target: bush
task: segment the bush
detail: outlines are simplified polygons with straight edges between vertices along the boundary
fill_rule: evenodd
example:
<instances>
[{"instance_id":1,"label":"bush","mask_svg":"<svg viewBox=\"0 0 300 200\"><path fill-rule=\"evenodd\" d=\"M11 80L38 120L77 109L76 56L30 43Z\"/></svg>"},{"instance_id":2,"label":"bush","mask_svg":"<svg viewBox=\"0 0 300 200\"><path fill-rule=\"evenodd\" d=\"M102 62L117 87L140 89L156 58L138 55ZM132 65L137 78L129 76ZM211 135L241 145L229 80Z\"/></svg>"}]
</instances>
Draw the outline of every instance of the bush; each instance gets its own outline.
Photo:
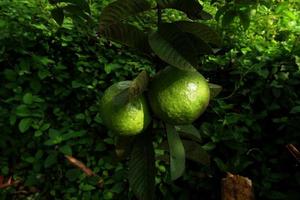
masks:
<instances>
[{"instance_id":1,"label":"bush","mask_svg":"<svg viewBox=\"0 0 300 200\"><path fill-rule=\"evenodd\" d=\"M134 199L126 181L127 170L125 166L126 160L119 160L115 154L114 136L104 128L99 113L99 101L104 90L114 82L131 79L144 69L151 73L153 63L122 46L96 37L97 20L101 9L108 1L92 1L91 7L92 17L86 26L82 26L81 19L66 17L61 28L51 17L52 6L46 1L35 1L31 0L17 1L1 0L0 5L0 82L0 176L8 177L13 176L14 180L20 180L18 186L0 190L0 199ZM198 199L200 195L205 199L219 199L219 183L225 172L232 172L247 176L253 180L257 199L295 199L299 197L300 174L294 159L285 148L286 143L299 143L299 120L300 94L297 88L300 82L299 37L299 12L294 4L283 3L272 6L259 6L256 13L252 13L252 22L247 30L241 29L237 20L224 29L224 42L231 50L220 56L206 56L201 71L212 82L222 85L224 89L219 98L212 101L206 113L194 123L201 133L203 148L210 152L211 167L205 166L191 161L187 162L186 172L183 177L170 184L166 163L160 160L155 161L158 173L156 180L158 199ZM72 155L83 162L99 176L89 177L67 162L65 155ZM155 146L159 145L162 136L157 135Z\"/></svg>"}]
</instances>

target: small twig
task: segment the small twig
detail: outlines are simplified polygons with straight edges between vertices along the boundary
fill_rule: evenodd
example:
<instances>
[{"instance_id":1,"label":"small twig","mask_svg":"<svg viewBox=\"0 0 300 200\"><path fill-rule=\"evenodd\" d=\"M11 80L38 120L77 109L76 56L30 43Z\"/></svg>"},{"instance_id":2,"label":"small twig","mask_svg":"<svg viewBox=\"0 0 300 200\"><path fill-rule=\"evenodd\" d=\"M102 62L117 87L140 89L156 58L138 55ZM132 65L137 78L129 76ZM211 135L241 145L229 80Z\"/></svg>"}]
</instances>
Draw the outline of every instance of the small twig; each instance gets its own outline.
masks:
<instances>
[{"instance_id":1,"label":"small twig","mask_svg":"<svg viewBox=\"0 0 300 200\"><path fill-rule=\"evenodd\" d=\"M295 159L299 162L300 162L300 153L298 149L292 144L287 144L286 147Z\"/></svg>"},{"instance_id":2,"label":"small twig","mask_svg":"<svg viewBox=\"0 0 300 200\"><path fill-rule=\"evenodd\" d=\"M89 168L84 164L82 162L71 156L65 155L65 158L74 166L78 168L84 172L87 176L94 176L99 178L98 183L99 184L97 184L99 188L103 188L104 184L104 181L102 177L100 177L96 174Z\"/></svg>"},{"instance_id":3,"label":"small twig","mask_svg":"<svg viewBox=\"0 0 300 200\"><path fill-rule=\"evenodd\" d=\"M3 182L4 179L3 176L0 176L0 189L3 189L8 187L13 186L19 183L19 181L14 181L11 175L8 180L4 183Z\"/></svg>"},{"instance_id":4,"label":"small twig","mask_svg":"<svg viewBox=\"0 0 300 200\"><path fill-rule=\"evenodd\" d=\"M93 171L80 161L75 158L71 156L65 155L66 158L71 164L80 169L88 176L96 176L96 175Z\"/></svg>"}]
</instances>

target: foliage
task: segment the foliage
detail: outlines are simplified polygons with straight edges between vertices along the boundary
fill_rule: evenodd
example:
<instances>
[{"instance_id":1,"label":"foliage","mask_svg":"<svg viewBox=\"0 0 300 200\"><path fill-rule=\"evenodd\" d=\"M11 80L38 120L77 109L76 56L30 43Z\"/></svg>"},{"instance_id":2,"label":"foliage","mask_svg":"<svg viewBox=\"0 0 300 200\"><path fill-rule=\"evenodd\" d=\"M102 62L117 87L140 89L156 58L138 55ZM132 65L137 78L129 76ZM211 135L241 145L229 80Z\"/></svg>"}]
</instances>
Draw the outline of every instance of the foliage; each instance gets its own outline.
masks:
<instances>
[{"instance_id":1,"label":"foliage","mask_svg":"<svg viewBox=\"0 0 300 200\"><path fill-rule=\"evenodd\" d=\"M1 0L0 5L0 82L0 175L6 177L12 176L21 182L19 187L10 187L0 191L0 199L134 199L127 180L126 160L120 160L115 154L114 136L102 126L98 103L104 89L115 82L136 77L140 71L145 70L152 75L154 71L152 66L162 61L150 60L118 44L96 36L100 11L111 2L97 0L87 1L89 8L79 9L82 1L53 0L49 2L42 0L38 1L30 0L19 1ZM257 199L299 199L299 167L283 146L289 143L299 144L299 100L300 64L299 13L297 1L286 1L280 2L269 0L248 7L237 3L246 1L222 1L206 2L201 5L213 15L219 11L219 25L213 19L202 23L219 29L223 36L224 47L217 50L218 56L205 56L201 58L201 71L211 82L222 85L223 89L217 98L212 101L206 113L191 127L174 127L182 139L186 155L186 169L182 177L170 183L171 174L167 168L169 164L167 143L163 142L167 137L160 124L156 123L153 135L156 160L155 165L157 172L155 179L157 199L198 199L200 195L205 199L219 199L219 182L226 171L237 173L247 176L253 180ZM104 180L101 186L95 177L88 177L65 161L64 155L73 155L84 163ZM153 11L149 11L141 20L137 14L128 24L146 32L153 30ZM162 19L166 22L187 20L188 16L181 12L167 9L162 14ZM236 18L229 22L231 9L235 9ZM138 18L141 23L131 23ZM246 17L239 13L246 11ZM209 159L205 151L210 153Z\"/></svg>"},{"instance_id":2,"label":"foliage","mask_svg":"<svg viewBox=\"0 0 300 200\"><path fill-rule=\"evenodd\" d=\"M113 149L114 141L102 126L98 103L104 89L113 83L137 75L141 69L150 72L150 62L130 53L125 49L106 41L91 37L92 33L87 33L84 27L77 27L68 16L60 28L51 17L50 9L53 8L45 1L12 1L1 1L1 24L0 34L1 54L0 59L1 64L0 77L1 86L0 93L0 175L7 177L12 175L15 180L21 181L22 188L11 187L6 190L0 190L1 199L25 198L42 199L103 199L120 198L127 194L128 183L124 179L127 173L121 162L116 161ZM83 174L80 170L73 167L65 160L64 155L73 155L84 163L103 179L103 186L99 188L96 180ZM90 7L96 6L100 2L96 2ZM24 189L27 193L18 193Z\"/></svg>"}]
</instances>

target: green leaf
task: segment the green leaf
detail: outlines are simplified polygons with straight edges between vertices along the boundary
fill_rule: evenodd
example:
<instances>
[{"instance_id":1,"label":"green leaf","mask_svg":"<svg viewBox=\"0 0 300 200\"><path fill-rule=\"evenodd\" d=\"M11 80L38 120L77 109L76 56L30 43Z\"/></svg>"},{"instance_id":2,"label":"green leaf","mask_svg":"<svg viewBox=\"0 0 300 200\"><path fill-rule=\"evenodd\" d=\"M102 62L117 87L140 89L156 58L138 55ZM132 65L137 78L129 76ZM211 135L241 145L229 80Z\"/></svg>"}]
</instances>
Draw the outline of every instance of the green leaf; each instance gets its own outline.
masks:
<instances>
[{"instance_id":1,"label":"green leaf","mask_svg":"<svg viewBox=\"0 0 300 200\"><path fill-rule=\"evenodd\" d=\"M77 6L78 7L85 11L89 11L90 7L89 9L89 1L87 0L58 0L61 2L71 3L69 5Z\"/></svg>"},{"instance_id":2,"label":"green leaf","mask_svg":"<svg viewBox=\"0 0 300 200\"><path fill-rule=\"evenodd\" d=\"M70 146L69 145L65 145L59 148L60 153L61 152L65 155L72 155L72 150Z\"/></svg>"},{"instance_id":3,"label":"green leaf","mask_svg":"<svg viewBox=\"0 0 300 200\"><path fill-rule=\"evenodd\" d=\"M67 170L65 175L68 179L68 180L72 182L79 178L82 173L79 169L69 169L71 170Z\"/></svg>"},{"instance_id":4,"label":"green leaf","mask_svg":"<svg viewBox=\"0 0 300 200\"><path fill-rule=\"evenodd\" d=\"M59 0L49 0L49 3L53 5L58 3Z\"/></svg>"},{"instance_id":5,"label":"green leaf","mask_svg":"<svg viewBox=\"0 0 300 200\"><path fill-rule=\"evenodd\" d=\"M213 17L208 13L203 11L203 7L199 2L198 0L157 0L158 5L163 9L167 8L171 8L176 9L182 11L187 14L187 16L191 19L210 19Z\"/></svg>"},{"instance_id":6,"label":"green leaf","mask_svg":"<svg viewBox=\"0 0 300 200\"><path fill-rule=\"evenodd\" d=\"M131 152L132 148L132 144L134 140L134 137L124 136L119 136L116 141L115 148L116 155L120 158L124 158Z\"/></svg>"},{"instance_id":7,"label":"green leaf","mask_svg":"<svg viewBox=\"0 0 300 200\"><path fill-rule=\"evenodd\" d=\"M40 68L39 72L38 70L38 75L40 79L44 79L49 76L50 76L50 74L49 70L44 67L42 68Z\"/></svg>"},{"instance_id":8,"label":"green leaf","mask_svg":"<svg viewBox=\"0 0 300 200\"><path fill-rule=\"evenodd\" d=\"M30 93L26 93L23 97L23 102L26 104L32 104L33 100L33 95Z\"/></svg>"},{"instance_id":9,"label":"green leaf","mask_svg":"<svg viewBox=\"0 0 300 200\"><path fill-rule=\"evenodd\" d=\"M23 133L27 131L30 127L31 126L32 120L31 118L23 118L19 123L18 127L19 127L20 132Z\"/></svg>"},{"instance_id":10,"label":"green leaf","mask_svg":"<svg viewBox=\"0 0 300 200\"><path fill-rule=\"evenodd\" d=\"M244 12L240 12L238 15L240 19L240 23L243 25L244 29L248 29L248 28L250 24L250 11L242 11Z\"/></svg>"},{"instance_id":11,"label":"green leaf","mask_svg":"<svg viewBox=\"0 0 300 200\"><path fill-rule=\"evenodd\" d=\"M19 105L16 109L16 115L22 117L26 117L31 115L31 112L29 108L25 105Z\"/></svg>"},{"instance_id":12,"label":"green leaf","mask_svg":"<svg viewBox=\"0 0 300 200\"><path fill-rule=\"evenodd\" d=\"M186 157L186 158L194 161L201 164L208 166L210 165L210 157L206 151L201 147L201 145L196 142L187 140L182 140L184 146Z\"/></svg>"},{"instance_id":13,"label":"green leaf","mask_svg":"<svg viewBox=\"0 0 300 200\"><path fill-rule=\"evenodd\" d=\"M114 96L112 101L116 108L124 107L125 105L129 103L129 87L131 86L128 86L128 88L126 88Z\"/></svg>"},{"instance_id":14,"label":"green leaf","mask_svg":"<svg viewBox=\"0 0 300 200\"><path fill-rule=\"evenodd\" d=\"M222 26L225 27L229 26L230 23L232 23L236 15L236 12L233 10L229 10L223 15L222 22Z\"/></svg>"},{"instance_id":15,"label":"green leaf","mask_svg":"<svg viewBox=\"0 0 300 200\"><path fill-rule=\"evenodd\" d=\"M124 106L134 99L139 96L146 90L148 85L149 79L148 75L146 71L142 71L131 83L128 87L121 91L116 95L114 96L113 101L114 105L118 107L122 107Z\"/></svg>"},{"instance_id":16,"label":"green leaf","mask_svg":"<svg viewBox=\"0 0 300 200\"><path fill-rule=\"evenodd\" d=\"M108 39L119 43L139 50L143 52L149 52L150 48L147 40L147 36L145 33L134 26L129 24L118 23L116 24L109 25L99 31L99 34Z\"/></svg>"},{"instance_id":17,"label":"green leaf","mask_svg":"<svg viewBox=\"0 0 300 200\"><path fill-rule=\"evenodd\" d=\"M69 131L68 133L62 135L62 137L64 141L67 140L74 138L81 137L86 133L83 131L71 131L73 130Z\"/></svg>"},{"instance_id":18,"label":"green leaf","mask_svg":"<svg viewBox=\"0 0 300 200\"><path fill-rule=\"evenodd\" d=\"M100 33L110 25L116 24L122 21L130 16L135 15L148 10L151 9L151 4L146 0L117 0L104 8L100 16L99 31Z\"/></svg>"},{"instance_id":19,"label":"green leaf","mask_svg":"<svg viewBox=\"0 0 300 200\"><path fill-rule=\"evenodd\" d=\"M86 191L90 191L96 189L96 187L92 185L86 184L82 184L80 187L81 190Z\"/></svg>"},{"instance_id":20,"label":"green leaf","mask_svg":"<svg viewBox=\"0 0 300 200\"><path fill-rule=\"evenodd\" d=\"M9 69L5 69L4 71L4 75L7 80L11 81L15 81L17 77L17 75L16 71Z\"/></svg>"},{"instance_id":21,"label":"green leaf","mask_svg":"<svg viewBox=\"0 0 300 200\"><path fill-rule=\"evenodd\" d=\"M42 131L45 131L50 128L51 124L50 126L50 123L46 123L44 124L40 127L41 132Z\"/></svg>"},{"instance_id":22,"label":"green leaf","mask_svg":"<svg viewBox=\"0 0 300 200\"><path fill-rule=\"evenodd\" d=\"M197 67L197 56L199 53L197 47L192 39L188 34L183 32L174 24L168 23L170 24L162 24L160 27L158 32L155 32L149 35L149 42L150 46L156 55L161 59L171 65L180 69L184 70L195 71L195 67Z\"/></svg>"},{"instance_id":23,"label":"green leaf","mask_svg":"<svg viewBox=\"0 0 300 200\"><path fill-rule=\"evenodd\" d=\"M228 170L228 166L219 158L214 158L214 160L218 167L222 172L227 172Z\"/></svg>"},{"instance_id":24,"label":"green leaf","mask_svg":"<svg viewBox=\"0 0 300 200\"><path fill-rule=\"evenodd\" d=\"M216 13L215 16L216 21L219 21L221 16L225 14L224 13L228 10L228 5L226 5L224 6L219 8Z\"/></svg>"},{"instance_id":25,"label":"green leaf","mask_svg":"<svg viewBox=\"0 0 300 200\"><path fill-rule=\"evenodd\" d=\"M149 81L149 77L146 71L142 71L132 82L130 87L129 88L129 96L130 100L134 99L139 96L147 89Z\"/></svg>"},{"instance_id":26,"label":"green leaf","mask_svg":"<svg viewBox=\"0 0 300 200\"><path fill-rule=\"evenodd\" d=\"M213 18L213 16L209 13L203 10L200 12L200 19L207 20L209 20Z\"/></svg>"},{"instance_id":27,"label":"green leaf","mask_svg":"<svg viewBox=\"0 0 300 200\"><path fill-rule=\"evenodd\" d=\"M108 74L119 69L123 67L123 66L118 63L108 63L104 65L104 71Z\"/></svg>"},{"instance_id":28,"label":"green leaf","mask_svg":"<svg viewBox=\"0 0 300 200\"><path fill-rule=\"evenodd\" d=\"M166 128L168 141L170 152L170 166L171 180L175 180L181 176L184 172L185 168L185 152L183 144L174 126L167 124L166 123Z\"/></svg>"},{"instance_id":29,"label":"green leaf","mask_svg":"<svg viewBox=\"0 0 300 200\"><path fill-rule=\"evenodd\" d=\"M46 159L44 163L44 167L47 168L51 167L53 165L57 162L57 153L51 153Z\"/></svg>"},{"instance_id":30,"label":"green leaf","mask_svg":"<svg viewBox=\"0 0 300 200\"><path fill-rule=\"evenodd\" d=\"M15 125L17 119L16 115L12 114L9 116L9 124L11 125Z\"/></svg>"},{"instance_id":31,"label":"green leaf","mask_svg":"<svg viewBox=\"0 0 300 200\"><path fill-rule=\"evenodd\" d=\"M292 108L290 112L291 114L300 113L300 106L296 106Z\"/></svg>"},{"instance_id":32,"label":"green leaf","mask_svg":"<svg viewBox=\"0 0 300 200\"><path fill-rule=\"evenodd\" d=\"M50 139L44 142L46 143L43 144L48 145L53 145L58 144L64 141L62 135L58 130L54 129L49 129L49 135Z\"/></svg>"},{"instance_id":33,"label":"green leaf","mask_svg":"<svg viewBox=\"0 0 300 200\"><path fill-rule=\"evenodd\" d=\"M63 9L58 7L54 8L52 11L51 9L51 14L53 18L56 22L57 24L61 26L64 20L64 16Z\"/></svg>"},{"instance_id":34,"label":"green leaf","mask_svg":"<svg viewBox=\"0 0 300 200\"><path fill-rule=\"evenodd\" d=\"M200 133L197 128L192 125L179 125L175 126L176 130L178 133L182 133L187 134L182 136L187 136L189 138L194 139L199 142L201 142L201 138Z\"/></svg>"},{"instance_id":35,"label":"green leaf","mask_svg":"<svg viewBox=\"0 0 300 200\"><path fill-rule=\"evenodd\" d=\"M218 47L220 47L222 43L221 37L217 34L215 30L214 30L208 26L207 25L196 22L184 21L178 21L173 23L183 32L190 33L192 34L196 37L204 41L204 42L216 45Z\"/></svg>"},{"instance_id":36,"label":"green leaf","mask_svg":"<svg viewBox=\"0 0 300 200\"><path fill-rule=\"evenodd\" d=\"M154 151L153 147L152 140L149 135L145 134L140 134L142 135L138 135L134 143L129 162L129 184L137 198L141 200L153 200L155 192L155 162Z\"/></svg>"},{"instance_id":37,"label":"green leaf","mask_svg":"<svg viewBox=\"0 0 300 200\"><path fill-rule=\"evenodd\" d=\"M212 99L216 97L218 94L219 96L219 94L222 90L222 86L216 84L210 83L209 82L210 94L210 99Z\"/></svg>"},{"instance_id":38,"label":"green leaf","mask_svg":"<svg viewBox=\"0 0 300 200\"><path fill-rule=\"evenodd\" d=\"M244 5L254 5L258 3L260 1L254 0L235 0L233 1L237 4Z\"/></svg>"},{"instance_id":39,"label":"green leaf","mask_svg":"<svg viewBox=\"0 0 300 200\"><path fill-rule=\"evenodd\" d=\"M39 130L36 130L34 133L35 138L36 137L40 137L39 136L43 135L43 132Z\"/></svg>"}]
</instances>

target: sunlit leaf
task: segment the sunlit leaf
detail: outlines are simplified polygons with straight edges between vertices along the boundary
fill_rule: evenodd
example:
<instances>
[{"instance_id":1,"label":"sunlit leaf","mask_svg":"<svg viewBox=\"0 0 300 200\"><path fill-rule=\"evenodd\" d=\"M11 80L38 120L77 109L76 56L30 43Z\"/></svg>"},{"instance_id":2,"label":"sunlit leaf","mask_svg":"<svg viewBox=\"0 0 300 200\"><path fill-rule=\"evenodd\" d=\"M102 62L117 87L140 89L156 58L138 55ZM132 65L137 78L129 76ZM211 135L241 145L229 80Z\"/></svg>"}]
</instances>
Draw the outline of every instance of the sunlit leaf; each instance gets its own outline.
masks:
<instances>
[{"instance_id":1,"label":"sunlit leaf","mask_svg":"<svg viewBox=\"0 0 300 200\"><path fill-rule=\"evenodd\" d=\"M208 13L203 11L203 7L199 2L198 0L157 0L158 5L163 9L168 8L176 9L181 11L187 14L187 16L191 19L210 19L213 17Z\"/></svg>"},{"instance_id":2,"label":"sunlit leaf","mask_svg":"<svg viewBox=\"0 0 300 200\"><path fill-rule=\"evenodd\" d=\"M260 1L256 0L235 0L236 5L237 4L244 5L254 5L258 3Z\"/></svg>"}]
</instances>

